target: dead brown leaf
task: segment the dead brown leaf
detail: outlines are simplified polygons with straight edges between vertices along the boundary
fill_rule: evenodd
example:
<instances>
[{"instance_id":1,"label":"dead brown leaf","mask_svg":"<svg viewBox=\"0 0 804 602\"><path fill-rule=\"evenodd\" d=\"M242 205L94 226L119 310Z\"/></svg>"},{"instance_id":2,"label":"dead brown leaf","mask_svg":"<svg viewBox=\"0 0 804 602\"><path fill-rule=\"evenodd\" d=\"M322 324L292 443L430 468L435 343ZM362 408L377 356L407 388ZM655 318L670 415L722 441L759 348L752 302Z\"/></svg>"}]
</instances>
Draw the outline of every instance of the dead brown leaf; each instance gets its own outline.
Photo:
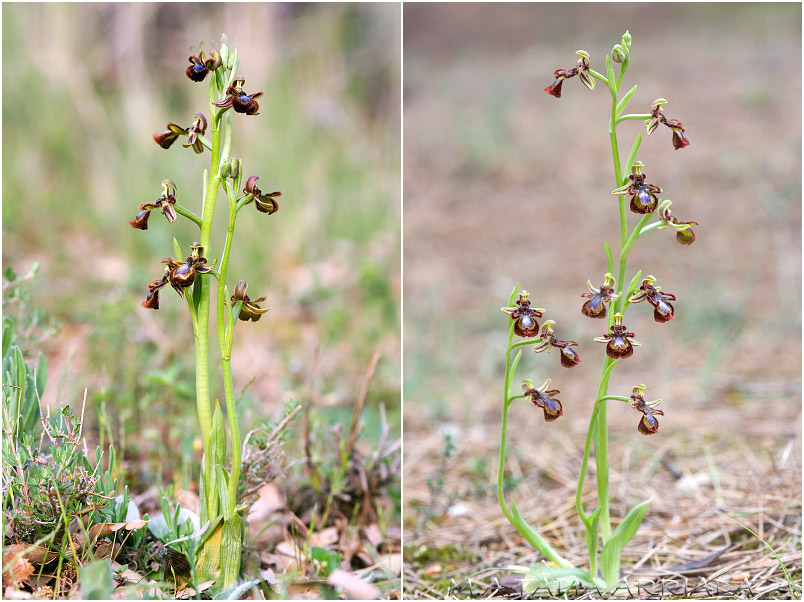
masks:
<instances>
[{"instance_id":1,"label":"dead brown leaf","mask_svg":"<svg viewBox=\"0 0 804 602\"><path fill-rule=\"evenodd\" d=\"M341 569L335 569L329 577L328 582L333 586L342 589L345 593L347 599L356 600L373 600L380 598L380 592L378 588L372 584L368 583L352 573L347 572Z\"/></svg>"},{"instance_id":2,"label":"dead brown leaf","mask_svg":"<svg viewBox=\"0 0 804 602\"><path fill-rule=\"evenodd\" d=\"M6 552L3 557L3 586L17 588L21 583L29 578L34 573L34 566L25 557L18 556L13 553Z\"/></svg>"}]
</instances>

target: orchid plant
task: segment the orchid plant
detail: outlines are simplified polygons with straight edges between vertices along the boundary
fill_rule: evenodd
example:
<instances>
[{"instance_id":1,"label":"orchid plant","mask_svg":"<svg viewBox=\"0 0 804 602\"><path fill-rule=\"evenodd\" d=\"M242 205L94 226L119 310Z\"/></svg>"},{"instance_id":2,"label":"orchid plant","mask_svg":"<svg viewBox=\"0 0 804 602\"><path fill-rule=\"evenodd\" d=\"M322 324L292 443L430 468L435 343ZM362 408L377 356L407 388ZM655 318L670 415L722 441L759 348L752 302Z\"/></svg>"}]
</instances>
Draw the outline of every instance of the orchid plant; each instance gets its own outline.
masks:
<instances>
[{"instance_id":1,"label":"orchid plant","mask_svg":"<svg viewBox=\"0 0 804 602\"><path fill-rule=\"evenodd\" d=\"M152 136L162 149L170 149L179 138L187 138L183 146L199 154L210 152L210 168L203 173L200 215L178 202L178 187L171 179L162 180L162 194L154 201L141 204L130 226L147 231L150 213L157 208L171 224L180 215L199 227L199 241L188 244L191 253L185 258L178 240L173 239L174 256L163 260L163 274L148 284L143 308L159 310L161 289L169 284L186 302L195 340L196 378L196 400L204 453L200 487L202 533L197 534L195 570L200 581L216 580L216 587L225 590L235 585L239 574L244 527L243 507L238 506L238 486L241 468L241 440L234 395L231 364L235 324L239 321L257 321L268 309L261 306L266 297L251 299L246 293L248 285L245 280L238 281L231 296L226 281L237 218L245 206L254 203L258 216L274 214L278 209L277 197L281 192L263 193L257 185L257 174L243 180L242 160L231 156L234 119L249 119L259 114L259 102L262 92L248 93L244 91L245 79L238 75L239 60L237 50L228 48L228 39L223 35L219 51L191 55L184 75L198 84L208 79L208 119L203 112L196 112L189 128L170 122L163 131ZM216 325L229 430L229 470L226 466L227 443L222 409L217 399L212 405L210 397L209 335L212 288L216 290ZM218 258L211 262L206 258L215 256L211 244L213 218L221 189L228 203L228 218L225 242Z\"/></svg>"},{"instance_id":2,"label":"orchid plant","mask_svg":"<svg viewBox=\"0 0 804 602\"><path fill-rule=\"evenodd\" d=\"M648 113L625 113L626 107L638 89L636 85L621 95L621 85L631 60L631 35L627 31L605 59L606 75L592 69L590 53L579 49L577 65L570 69L559 69L554 72L554 82L544 89L552 97L561 98L564 82L576 76L591 92L599 82L607 87L611 97L611 109L608 127L616 188L612 192L618 200L620 222L619 249L616 259L609 243L604 246L608 269L599 288L588 281L580 313L587 318L607 321L607 331L592 340L605 344L602 370L587 433L575 501L575 509L585 528L589 570L574 567L526 522L514 502L507 503L504 496L504 477L509 410L515 400L524 398L543 411L545 421L554 422L564 414L564 407L550 378L536 388L531 380L523 380L521 393L514 392L515 375L525 347L532 347L536 354L557 349L562 367L570 369L579 365L578 342L559 339L555 333L555 322L547 319L540 328L539 321L547 310L533 306L528 292L515 285L504 312L510 316L507 345L497 489L499 502L505 515L523 537L551 563L532 568L526 586L583 584L588 587L613 587L620 581L621 551L637 532L651 501L647 500L633 507L613 530L610 513L607 408L609 402L627 403L640 414L637 429L643 435L657 434L662 411L656 407L661 400L646 401L644 384L636 384L629 395L609 394L609 379L617 363L632 357L640 343L623 322L631 304L647 301L652 307L655 323L664 324L675 318L675 295L663 291L654 275L643 276L640 269L627 281L629 253L636 241L654 230L672 229L679 243L690 246L695 240L694 221L681 221L670 213L671 201L660 197L664 189L648 182L643 164L637 160L643 135L637 134L624 165L620 157L617 127L627 121L643 120L649 136L663 124L671 130L673 147L678 150L691 145L682 122L664 115L665 98L653 102ZM584 507L582 493L592 452L596 466L597 507L592 510ZM629 231L629 210L639 218ZM620 66L615 74L614 63Z\"/></svg>"}]
</instances>

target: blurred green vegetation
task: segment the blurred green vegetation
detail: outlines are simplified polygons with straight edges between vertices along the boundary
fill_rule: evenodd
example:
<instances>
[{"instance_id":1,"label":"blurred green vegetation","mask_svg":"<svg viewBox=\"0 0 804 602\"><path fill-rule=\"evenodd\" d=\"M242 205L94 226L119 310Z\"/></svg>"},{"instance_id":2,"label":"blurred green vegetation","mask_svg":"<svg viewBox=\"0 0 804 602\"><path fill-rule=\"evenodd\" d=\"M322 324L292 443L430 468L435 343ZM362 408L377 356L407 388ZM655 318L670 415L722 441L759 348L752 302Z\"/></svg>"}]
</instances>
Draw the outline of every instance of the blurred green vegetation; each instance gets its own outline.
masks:
<instances>
[{"instance_id":1,"label":"blurred green vegetation","mask_svg":"<svg viewBox=\"0 0 804 602\"><path fill-rule=\"evenodd\" d=\"M169 479L194 452L195 428L192 336L184 302L167 290L158 313L140 308L149 281L160 276L175 235L185 251L198 236L196 226L180 217L173 225L155 214L146 233L128 226L139 204L157 198L164 177L177 182L179 203L201 214L202 173L210 158L177 145L161 150L150 137L171 121L188 126L195 111L207 112L207 85L196 85L183 75L190 53L216 48L222 32L239 52L247 91L264 90L258 117L235 115L233 155L241 158L247 174L258 173L263 190L282 190L279 213L270 217L249 209L241 213L231 257L229 289L243 277L257 297L265 294L271 311L258 323L239 323L233 356L236 395L250 384L240 403L244 431L267 416L280 415L286 400L311 401L334 422L350 414L374 349L382 352L363 414L366 439L376 438L379 404L384 402L393 432L398 435L400 415L400 205L399 6L390 4L20 4L3 6L3 263L22 269L38 258L42 276L32 287L32 302L59 320L64 329L46 346L53 382L47 402L75 401L86 386L97 414L108 415L112 423L100 425L128 460L146 460L136 470L161 465ZM227 208L219 201L211 258L222 246ZM214 342L212 371L220 370Z\"/></svg>"}]
</instances>

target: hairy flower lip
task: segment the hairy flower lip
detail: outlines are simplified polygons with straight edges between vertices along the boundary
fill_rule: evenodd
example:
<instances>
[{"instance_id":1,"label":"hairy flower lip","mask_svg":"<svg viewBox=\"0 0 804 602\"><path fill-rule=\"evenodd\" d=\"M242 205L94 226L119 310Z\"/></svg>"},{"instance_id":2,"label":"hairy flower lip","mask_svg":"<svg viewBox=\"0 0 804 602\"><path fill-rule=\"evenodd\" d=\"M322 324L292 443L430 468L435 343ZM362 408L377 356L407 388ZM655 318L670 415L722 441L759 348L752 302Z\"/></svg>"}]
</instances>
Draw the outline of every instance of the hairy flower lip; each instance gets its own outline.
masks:
<instances>
[{"instance_id":1,"label":"hairy flower lip","mask_svg":"<svg viewBox=\"0 0 804 602\"><path fill-rule=\"evenodd\" d=\"M264 95L262 91L249 94L245 93L242 86L245 82L245 78L238 78L226 89L226 99L213 103L216 107L223 108L233 108L236 112L248 115L259 115L259 104L256 99Z\"/></svg>"},{"instance_id":2,"label":"hairy flower lip","mask_svg":"<svg viewBox=\"0 0 804 602\"><path fill-rule=\"evenodd\" d=\"M634 340L635 334L627 331L627 327L622 324L622 315L617 313L614 317L614 323L610 328L610 333L594 338L595 342L606 343L606 352L608 356L613 359L623 359L633 356L633 346L641 346L640 342Z\"/></svg>"},{"instance_id":3,"label":"hairy flower lip","mask_svg":"<svg viewBox=\"0 0 804 602\"><path fill-rule=\"evenodd\" d=\"M635 162L632 168L632 172L627 178L631 181L611 192L615 195L631 195L631 199L629 208L633 213L640 214L649 214L654 212L659 205L660 201L657 195L663 191L660 187L650 184L645 183L646 175L641 172L643 165L641 162Z\"/></svg>"},{"instance_id":4,"label":"hairy flower lip","mask_svg":"<svg viewBox=\"0 0 804 602\"><path fill-rule=\"evenodd\" d=\"M269 311L270 308L261 308L258 304L266 300L266 296L251 300L246 293L249 284L244 280L239 280L236 286L233 294L230 299L233 308L238 302L242 302L241 308L237 319L244 321L258 321L263 314Z\"/></svg>"},{"instance_id":5,"label":"hairy flower lip","mask_svg":"<svg viewBox=\"0 0 804 602\"><path fill-rule=\"evenodd\" d=\"M605 319L607 315L607 309L605 304L617 299L620 295L614 292L614 286L617 280L608 272L604 277L604 282L600 288L596 288L592 285L591 280L587 281L589 292L582 293L580 297L589 298L589 301L585 302L581 309L581 313L588 317L598 319Z\"/></svg>"},{"instance_id":6,"label":"hairy flower lip","mask_svg":"<svg viewBox=\"0 0 804 602\"><path fill-rule=\"evenodd\" d=\"M668 302L676 300L676 296L673 294L662 292L660 286L655 286L656 279L652 276L648 276L642 282L638 292L634 293L629 299L629 303L638 303L646 300L654 309L654 318L655 322L664 323L675 317L673 305Z\"/></svg>"},{"instance_id":7,"label":"hairy flower lip","mask_svg":"<svg viewBox=\"0 0 804 602\"><path fill-rule=\"evenodd\" d=\"M659 422L655 415L664 415L664 411L654 408L662 401L659 399L651 402L647 402L644 397L643 392L645 389L644 385L638 385L634 388L630 398L632 401L631 406L636 410L643 414L638 425L638 431L644 435L656 434L659 428Z\"/></svg>"},{"instance_id":8,"label":"hairy flower lip","mask_svg":"<svg viewBox=\"0 0 804 602\"><path fill-rule=\"evenodd\" d=\"M570 368L580 363L581 359L575 351L570 348L572 346L577 346L578 342L560 340L553 334L552 325L556 323L550 319L543 324L541 331L541 342L536 345L532 350L536 353L540 353L544 351L550 351L551 347L560 349L561 355L560 354L561 365L566 368Z\"/></svg>"},{"instance_id":9,"label":"hairy flower lip","mask_svg":"<svg viewBox=\"0 0 804 602\"><path fill-rule=\"evenodd\" d=\"M561 392L556 389L547 390L551 379L548 379L541 388L533 388L531 380L524 381L522 386L525 397L529 397L532 404L544 410L544 418L546 422L551 422L563 415L563 407L560 401L554 397Z\"/></svg>"},{"instance_id":10,"label":"hairy flower lip","mask_svg":"<svg viewBox=\"0 0 804 602\"><path fill-rule=\"evenodd\" d=\"M532 308L530 300L528 298L529 294L525 289L519 293L515 306L500 309L504 312L508 314L514 322L514 333L518 336L524 338L528 338L537 336L539 332L539 326L537 319L541 318L546 310L543 308Z\"/></svg>"},{"instance_id":11,"label":"hairy flower lip","mask_svg":"<svg viewBox=\"0 0 804 602\"><path fill-rule=\"evenodd\" d=\"M257 210L270 215L277 212L279 207L276 197L283 195L281 191L276 191L269 193L264 193L255 185L260 176L253 175L248 178L243 191L246 195L252 195L252 199L248 200L245 204L255 203Z\"/></svg>"}]
</instances>

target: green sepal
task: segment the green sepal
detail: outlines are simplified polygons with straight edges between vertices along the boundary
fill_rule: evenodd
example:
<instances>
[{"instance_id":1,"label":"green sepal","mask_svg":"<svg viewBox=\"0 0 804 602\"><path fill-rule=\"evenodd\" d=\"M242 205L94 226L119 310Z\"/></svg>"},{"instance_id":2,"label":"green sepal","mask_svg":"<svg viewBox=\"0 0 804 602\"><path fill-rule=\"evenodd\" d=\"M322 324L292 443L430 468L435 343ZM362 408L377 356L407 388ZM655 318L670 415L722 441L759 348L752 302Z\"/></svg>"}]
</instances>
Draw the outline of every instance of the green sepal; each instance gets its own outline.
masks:
<instances>
[{"instance_id":1,"label":"green sepal","mask_svg":"<svg viewBox=\"0 0 804 602\"><path fill-rule=\"evenodd\" d=\"M610 274L614 274L614 267L613 256L611 248L608 243L604 243L604 248L607 259L608 273Z\"/></svg>"},{"instance_id":2,"label":"green sepal","mask_svg":"<svg viewBox=\"0 0 804 602\"><path fill-rule=\"evenodd\" d=\"M604 544L601 553L601 571L607 584L613 585L619 581L621 554L623 549L636 533L643 519L652 500L649 499L632 508Z\"/></svg>"}]
</instances>

